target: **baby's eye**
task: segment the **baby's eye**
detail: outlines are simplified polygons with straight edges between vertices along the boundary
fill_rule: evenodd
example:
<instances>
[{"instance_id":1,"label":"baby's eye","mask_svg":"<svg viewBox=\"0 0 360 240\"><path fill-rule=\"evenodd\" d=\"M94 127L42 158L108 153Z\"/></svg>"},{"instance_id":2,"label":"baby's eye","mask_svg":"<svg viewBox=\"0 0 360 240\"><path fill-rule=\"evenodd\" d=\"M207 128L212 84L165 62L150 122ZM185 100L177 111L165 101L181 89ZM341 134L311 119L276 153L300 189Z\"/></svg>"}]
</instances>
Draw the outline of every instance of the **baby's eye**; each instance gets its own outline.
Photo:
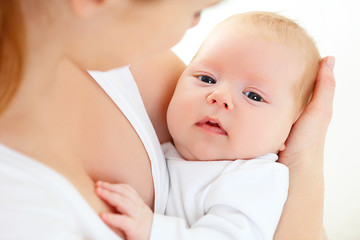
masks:
<instances>
[{"instance_id":1,"label":"baby's eye","mask_svg":"<svg viewBox=\"0 0 360 240\"><path fill-rule=\"evenodd\" d=\"M250 99L254 101L256 101L260 102L264 101L262 97L256 93L250 91L246 91L242 93Z\"/></svg>"},{"instance_id":2,"label":"baby's eye","mask_svg":"<svg viewBox=\"0 0 360 240\"><path fill-rule=\"evenodd\" d=\"M216 82L216 80L215 80L211 77L204 75L200 75L202 76L198 76L198 79L203 82L210 84L215 84Z\"/></svg>"}]
</instances>

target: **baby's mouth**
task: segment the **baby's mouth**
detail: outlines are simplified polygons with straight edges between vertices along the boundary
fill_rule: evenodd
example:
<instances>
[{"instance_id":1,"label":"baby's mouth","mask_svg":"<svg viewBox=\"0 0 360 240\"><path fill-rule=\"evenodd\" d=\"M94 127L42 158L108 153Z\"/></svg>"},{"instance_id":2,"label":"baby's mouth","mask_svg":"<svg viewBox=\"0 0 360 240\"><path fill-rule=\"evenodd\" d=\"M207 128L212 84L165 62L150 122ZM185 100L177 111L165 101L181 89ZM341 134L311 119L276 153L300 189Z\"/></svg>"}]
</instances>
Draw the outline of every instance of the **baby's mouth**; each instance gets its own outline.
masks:
<instances>
[{"instance_id":1,"label":"baby's mouth","mask_svg":"<svg viewBox=\"0 0 360 240\"><path fill-rule=\"evenodd\" d=\"M210 121L208 121L204 124L208 124L208 125L220 128L220 127L218 123L214 123Z\"/></svg>"},{"instance_id":2,"label":"baby's mouth","mask_svg":"<svg viewBox=\"0 0 360 240\"><path fill-rule=\"evenodd\" d=\"M227 133L223 128L218 120L207 117L202 120L196 123L195 125L200 127L204 129L205 130L209 131L212 133L223 135L227 135Z\"/></svg>"}]
</instances>

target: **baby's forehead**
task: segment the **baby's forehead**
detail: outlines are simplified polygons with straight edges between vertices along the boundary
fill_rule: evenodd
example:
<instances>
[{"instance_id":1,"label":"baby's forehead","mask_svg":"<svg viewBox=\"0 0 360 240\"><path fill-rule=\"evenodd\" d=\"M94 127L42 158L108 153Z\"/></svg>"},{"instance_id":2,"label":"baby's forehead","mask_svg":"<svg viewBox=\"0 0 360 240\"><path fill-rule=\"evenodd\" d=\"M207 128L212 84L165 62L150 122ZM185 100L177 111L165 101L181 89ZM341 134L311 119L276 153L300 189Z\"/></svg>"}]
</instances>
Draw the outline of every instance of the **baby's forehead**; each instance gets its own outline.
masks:
<instances>
[{"instance_id":1,"label":"baby's forehead","mask_svg":"<svg viewBox=\"0 0 360 240\"><path fill-rule=\"evenodd\" d=\"M250 13L239 14L232 16L215 27L213 31L207 37L202 46L207 45L210 47L204 52L205 56L210 48L209 54L212 52L211 47L216 48L216 46L222 48L230 41L239 37L254 37L266 41L278 43L298 57L300 61L294 72L295 78L291 87L293 93L301 99L307 99L311 94L318 70L319 63L321 59L319 52L313 40L302 27L292 20L275 13L267 12L248 12ZM286 71L286 68L280 70ZM280 88L286 86L278 86Z\"/></svg>"},{"instance_id":2,"label":"baby's forehead","mask_svg":"<svg viewBox=\"0 0 360 240\"><path fill-rule=\"evenodd\" d=\"M234 82L238 82L241 85L250 85L275 89L278 91L286 91L295 94L298 92L301 87L303 78L304 65L298 68L296 64L292 64L282 67L277 65L276 70L271 63L269 58L265 61L256 57L248 58L245 56L240 59L235 59L235 61L229 63L229 58L232 59L227 55L219 55L209 54L205 49L203 52L195 57L188 67L191 68L191 72L195 73L196 72L209 73L218 80L225 79L230 79ZM288 59L283 58L283 63ZM289 63L296 61L289 60ZM228 58L224 61L221 61L225 58Z\"/></svg>"},{"instance_id":3,"label":"baby's forehead","mask_svg":"<svg viewBox=\"0 0 360 240\"><path fill-rule=\"evenodd\" d=\"M210 34L210 35L214 34L215 35L219 33L224 31L231 32L232 36L234 37L240 34L252 34L265 39L269 39L278 41L289 42L293 44L301 45L305 44L309 44L313 43L313 41L306 31L294 21L290 19L275 13L269 12L248 12L246 13L236 14L223 21L216 26Z\"/></svg>"}]
</instances>

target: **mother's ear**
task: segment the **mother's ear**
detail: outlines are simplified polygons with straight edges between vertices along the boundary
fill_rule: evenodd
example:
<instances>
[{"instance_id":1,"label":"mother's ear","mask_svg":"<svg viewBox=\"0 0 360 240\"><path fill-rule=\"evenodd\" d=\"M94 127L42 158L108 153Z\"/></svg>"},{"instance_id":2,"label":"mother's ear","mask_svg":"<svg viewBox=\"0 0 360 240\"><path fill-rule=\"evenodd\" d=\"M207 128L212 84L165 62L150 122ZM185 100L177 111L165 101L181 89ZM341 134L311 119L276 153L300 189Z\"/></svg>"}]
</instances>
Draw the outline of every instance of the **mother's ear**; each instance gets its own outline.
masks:
<instances>
[{"instance_id":1,"label":"mother's ear","mask_svg":"<svg viewBox=\"0 0 360 240\"><path fill-rule=\"evenodd\" d=\"M75 15L81 18L87 18L91 16L99 10L107 1L108 0L69 0L69 4L71 9Z\"/></svg>"}]
</instances>

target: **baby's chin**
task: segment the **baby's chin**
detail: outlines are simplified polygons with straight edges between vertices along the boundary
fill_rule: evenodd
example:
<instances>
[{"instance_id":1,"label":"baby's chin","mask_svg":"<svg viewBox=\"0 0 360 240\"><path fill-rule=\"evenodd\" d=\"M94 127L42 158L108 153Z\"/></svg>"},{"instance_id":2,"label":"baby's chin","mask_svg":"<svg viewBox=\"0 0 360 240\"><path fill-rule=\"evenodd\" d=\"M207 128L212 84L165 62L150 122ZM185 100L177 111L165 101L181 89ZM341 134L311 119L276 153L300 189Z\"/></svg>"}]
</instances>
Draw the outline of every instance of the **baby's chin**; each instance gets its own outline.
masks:
<instances>
[{"instance_id":1,"label":"baby's chin","mask_svg":"<svg viewBox=\"0 0 360 240\"><path fill-rule=\"evenodd\" d=\"M195 144L191 145L187 143L183 144L180 142L174 142L176 148L179 154L181 155L183 159L190 161L231 161L240 159L243 160L248 160L253 159L266 154L273 152L274 151L267 151L263 149L243 149L237 148L235 152L234 149L230 147L225 150L220 149L215 147L207 147L202 144ZM275 154L279 151L276 151Z\"/></svg>"},{"instance_id":2,"label":"baby's chin","mask_svg":"<svg viewBox=\"0 0 360 240\"><path fill-rule=\"evenodd\" d=\"M185 160L190 161L222 161L226 160L228 161L235 160L238 158L224 157L224 155L220 155L217 153L213 153L210 151L206 151L199 149L191 149L178 147L177 149L179 153Z\"/></svg>"},{"instance_id":3,"label":"baby's chin","mask_svg":"<svg viewBox=\"0 0 360 240\"><path fill-rule=\"evenodd\" d=\"M206 154L204 154L204 152L197 149L195 149L195 150L180 146L175 145L176 148L178 152L182 157L184 159L188 161L209 161L208 155Z\"/></svg>"},{"instance_id":4,"label":"baby's chin","mask_svg":"<svg viewBox=\"0 0 360 240\"><path fill-rule=\"evenodd\" d=\"M216 154L210 154L209 152L205 153L203 151L199 152L183 151L179 151L179 153L185 160L192 161L225 161L246 160L250 160L266 154L270 152L264 153L262 152L258 154L241 154L228 156Z\"/></svg>"}]
</instances>

